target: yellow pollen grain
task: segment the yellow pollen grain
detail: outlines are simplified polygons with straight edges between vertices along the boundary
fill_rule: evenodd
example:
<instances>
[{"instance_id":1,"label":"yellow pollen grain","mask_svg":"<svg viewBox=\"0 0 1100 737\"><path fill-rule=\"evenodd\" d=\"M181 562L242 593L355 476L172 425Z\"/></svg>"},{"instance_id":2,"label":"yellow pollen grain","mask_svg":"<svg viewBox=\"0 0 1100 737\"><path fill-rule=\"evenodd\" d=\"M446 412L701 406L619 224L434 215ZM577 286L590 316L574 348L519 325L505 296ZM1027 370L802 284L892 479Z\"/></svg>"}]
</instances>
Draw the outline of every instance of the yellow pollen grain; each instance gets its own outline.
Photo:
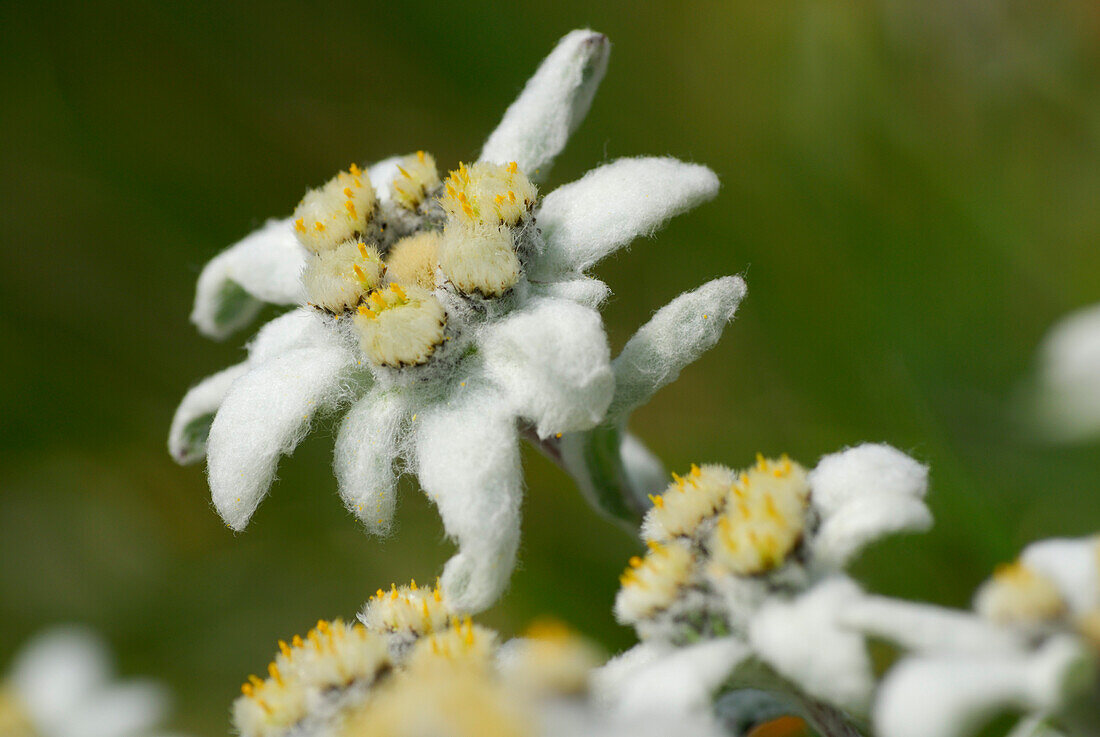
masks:
<instances>
[{"instance_id":1,"label":"yellow pollen grain","mask_svg":"<svg viewBox=\"0 0 1100 737\"><path fill-rule=\"evenodd\" d=\"M304 224L304 218L298 218L294 224L297 231L301 232L305 232L306 228Z\"/></svg>"}]
</instances>

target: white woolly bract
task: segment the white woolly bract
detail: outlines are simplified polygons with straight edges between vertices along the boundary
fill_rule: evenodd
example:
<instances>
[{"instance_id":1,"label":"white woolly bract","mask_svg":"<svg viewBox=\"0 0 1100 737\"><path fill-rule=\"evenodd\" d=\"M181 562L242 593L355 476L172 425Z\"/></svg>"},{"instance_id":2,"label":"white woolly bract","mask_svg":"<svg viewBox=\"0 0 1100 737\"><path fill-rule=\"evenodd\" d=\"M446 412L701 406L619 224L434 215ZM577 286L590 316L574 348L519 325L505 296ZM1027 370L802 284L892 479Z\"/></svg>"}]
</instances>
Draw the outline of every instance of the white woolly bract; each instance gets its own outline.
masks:
<instances>
[{"instance_id":1,"label":"white woolly bract","mask_svg":"<svg viewBox=\"0 0 1100 737\"><path fill-rule=\"evenodd\" d=\"M392 156L372 164L368 170L368 175L374 189L376 198L379 203L390 203L393 199L393 194L391 188L391 183L399 173L398 167L403 160L404 156Z\"/></svg>"},{"instance_id":2,"label":"white woolly bract","mask_svg":"<svg viewBox=\"0 0 1100 737\"><path fill-rule=\"evenodd\" d=\"M719 638L680 648L664 642L653 641L640 644L593 672L591 683L596 698L618 715L634 718L697 714L710 709L714 693L750 654L748 647L737 638Z\"/></svg>"},{"instance_id":3,"label":"white woolly bract","mask_svg":"<svg viewBox=\"0 0 1100 737\"><path fill-rule=\"evenodd\" d=\"M623 434L620 449L621 460L632 490L638 499L645 499L651 494L656 494L665 487L668 476L662 461L637 437L628 432Z\"/></svg>"},{"instance_id":4,"label":"white woolly bract","mask_svg":"<svg viewBox=\"0 0 1100 737\"><path fill-rule=\"evenodd\" d=\"M823 457L810 475L811 503L820 512L822 523L812 543L815 562L823 567L837 569L843 567L869 544L887 535L905 531L924 531L932 525L932 517L923 500L927 489L927 467L887 444L865 444Z\"/></svg>"},{"instance_id":5,"label":"white woolly bract","mask_svg":"<svg viewBox=\"0 0 1100 737\"><path fill-rule=\"evenodd\" d=\"M278 304L297 304L305 299L300 277L308 254L297 242L290 219L271 219L261 228L219 254L204 266L198 281L191 320L203 334L215 339L222 339L251 321L259 311L263 302Z\"/></svg>"},{"instance_id":6,"label":"white woolly bract","mask_svg":"<svg viewBox=\"0 0 1100 737\"><path fill-rule=\"evenodd\" d=\"M424 231L397 241L390 249L385 258L388 279L402 285L414 285L430 291L434 288L439 247L441 236L438 231Z\"/></svg>"},{"instance_id":7,"label":"white woolly bract","mask_svg":"<svg viewBox=\"0 0 1100 737\"><path fill-rule=\"evenodd\" d=\"M339 399L343 393L343 382L349 369L355 365L354 357L340 345L292 350L255 367L233 384L212 424L208 442L208 477L214 505L228 526L236 530L243 529L270 486L280 456L291 452L307 433L314 413Z\"/></svg>"},{"instance_id":8,"label":"white woolly bract","mask_svg":"<svg viewBox=\"0 0 1100 737\"><path fill-rule=\"evenodd\" d=\"M153 728L167 714L168 696L160 685L147 681L116 682L112 680L111 658L103 642L89 630L75 626L63 626L45 632L32 639L15 656L10 673L11 685L35 732L58 737L124 737Z\"/></svg>"},{"instance_id":9,"label":"white woolly bract","mask_svg":"<svg viewBox=\"0 0 1100 737\"><path fill-rule=\"evenodd\" d=\"M570 300L587 307L595 309L599 308L611 294L610 288L603 282L597 279L578 274L574 277L542 283L534 285L535 290L546 297Z\"/></svg>"},{"instance_id":10,"label":"white woolly bract","mask_svg":"<svg viewBox=\"0 0 1100 737\"><path fill-rule=\"evenodd\" d=\"M587 269L614 251L627 245L637 237L652 235L666 220L699 205L715 196L719 187L717 176L705 166L687 163L668 157L640 157L620 159L592 170L579 180L561 187L545 196L535 216L546 242L545 256L539 271L566 271Z\"/></svg>"},{"instance_id":11,"label":"white woolly bract","mask_svg":"<svg viewBox=\"0 0 1100 737\"><path fill-rule=\"evenodd\" d=\"M396 504L397 478L394 468L394 462L398 454L399 431L408 414L407 402L401 393L376 389L357 402L344 417L336 440L334 454L334 468L340 495L349 511L356 515L371 533L384 536L390 532Z\"/></svg>"},{"instance_id":12,"label":"white woolly bract","mask_svg":"<svg viewBox=\"0 0 1100 737\"><path fill-rule=\"evenodd\" d=\"M1035 653L1014 653L982 656L948 655L906 658L888 673L880 688L874 711L875 732L883 737L963 737L972 733L1003 712L1020 710L1040 712L1058 708L1068 696L1078 691L1094 677L1094 666L1089 655L1071 638L1055 638Z\"/></svg>"},{"instance_id":13,"label":"white woolly bract","mask_svg":"<svg viewBox=\"0 0 1100 737\"><path fill-rule=\"evenodd\" d=\"M342 171L319 188L309 190L298 205L293 215L294 232L300 243L315 254L330 250L347 240L358 239L364 232L372 217L376 199L369 175L353 164L349 172Z\"/></svg>"},{"instance_id":14,"label":"white woolly bract","mask_svg":"<svg viewBox=\"0 0 1100 737\"><path fill-rule=\"evenodd\" d=\"M312 308L302 307L284 314L264 324L247 346L250 365L257 365L295 349L330 346L333 342L333 332L318 312Z\"/></svg>"},{"instance_id":15,"label":"white woolly bract","mask_svg":"<svg viewBox=\"0 0 1100 737\"><path fill-rule=\"evenodd\" d=\"M202 380L187 392L176 411L171 424L168 442L170 454L180 464L195 463L205 457L209 425L233 382L249 370L247 362L241 362Z\"/></svg>"},{"instance_id":16,"label":"white woolly bract","mask_svg":"<svg viewBox=\"0 0 1100 737\"><path fill-rule=\"evenodd\" d=\"M606 70L610 47L607 37L587 29L572 31L563 38L530 79L521 94L508 109L499 125L487 139L479 159L504 164L514 161L533 177L545 177L556 155L562 150L570 135L584 118Z\"/></svg>"},{"instance_id":17,"label":"white woolly bract","mask_svg":"<svg viewBox=\"0 0 1100 737\"><path fill-rule=\"evenodd\" d=\"M697 359L717 342L746 292L745 282L739 277L730 276L713 280L693 291L682 294L660 310L633 335L614 362L616 382L615 397L609 412L609 418L624 418L632 409L645 403L660 389L676 379L683 368Z\"/></svg>"},{"instance_id":18,"label":"white woolly bract","mask_svg":"<svg viewBox=\"0 0 1100 737\"><path fill-rule=\"evenodd\" d=\"M489 387L470 385L457 390L447 401L421 413L416 433L415 452L420 483L429 498L436 504L448 535L457 542L459 551L446 565L442 579L444 597L454 612L474 613L492 604L506 586L514 566L519 537L522 477L515 419L503 406L500 395Z\"/></svg>"},{"instance_id":19,"label":"white woolly bract","mask_svg":"<svg viewBox=\"0 0 1100 737\"><path fill-rule=\"evenodd\" d=\"M403 290L392 285L389 289L374 291L352 319L362 352L376 365L397 368L425 363L443 342L447 317L443 305L429 292L413 285Z\"/></svg>"},{"instance_id":20,"label":"white woolly bract","mask_svg":"<svg viewBox=\"0 0 1100 737\"><path fill-rule=\"evenodd\" d=\"M310 259L302 276L310 302L332 313L340 313L354 307L368 293L380 284L385 268L376 249L361 242L347 241Z\"/></svg>"},{"instance_id":21,"label":"white woolly bract","mask_svg":"<svg viewBox=\"0 0 1100 737\"><path fill-rule=\"evenodd\" d=\"M499 297L514 286L519 278L522 266L516 254L511 230L507 227L487 226L469 226L448 222L439 245L438 256L440 270L458 290L465 294L476 294L487 297Z\"/></svg>"},{"instance_id":22,"label":"white woolly bract","mask_svg":"<svg viewBox=\"0 0 1100 737\"><path fill-rule=\"evenodd\" d=\"M996 626L970 612L964 612L921 603L917 603L876 596L865 596L851 602L842 609L838 619L844 626L870 636L890 641L909 651L928 653L1002 653L1022 648L1025 642L1020 634L1009 629Z\"/></svg>"},{"instance_id":23,"label":"white woolly bract","mask_svg":"<svg viewBox=\"0 0 1100 737\"><path fill-rule=\"evenodd\" d=\"M837 617L848 604L862 595L859 589L849 578L834 578L822 582L788 602L777 597L767 600L750 622L749 641L759 657L769 663L777 672L796 683L808 694L855 713L866 712L874 683L870 660L861 635L842 626Z\"/></svg>"},{"instance_id":24,"label":"white woolly bract","mask_svg":"<svg viewBox=\"0 0 1100 737\"><path fill-rule=\"evenodd\" d=\"M540 299L486 329L479 338L488 375L503 387L512 400L517 414L533 422L539 436L545 438L553 434L590 429L602 420L615 388L610 362L610 352L600 316L595 311L564 300Z\"/></svg>"},{"instance_id":25,"label":"white woolly bract","mask_svg":"<svg viewBox=\"0 0 1100 737\"><path fill-rule=\"evenodd\" d=\"M1091 536L1077 539L1050 539L1033 543L1024 549L1019 558L1023 563L1054 582L1074 613L1081 614L1100 608L1100 537Z\"/></svg>"},{"instance_id":26,"label":"white woolly bract","mask_svg":"<svg viewBox=\"0 0 1100 737\"><path fill-rule=\"evenodd\" d=\"M1063 318L1051 328L1040 347L1037 383L1037 421L1041 430L1053 440L1076 441L1100 435L1100 305L1094 305L1077 311Z\"/></svg>"}]
</instances>

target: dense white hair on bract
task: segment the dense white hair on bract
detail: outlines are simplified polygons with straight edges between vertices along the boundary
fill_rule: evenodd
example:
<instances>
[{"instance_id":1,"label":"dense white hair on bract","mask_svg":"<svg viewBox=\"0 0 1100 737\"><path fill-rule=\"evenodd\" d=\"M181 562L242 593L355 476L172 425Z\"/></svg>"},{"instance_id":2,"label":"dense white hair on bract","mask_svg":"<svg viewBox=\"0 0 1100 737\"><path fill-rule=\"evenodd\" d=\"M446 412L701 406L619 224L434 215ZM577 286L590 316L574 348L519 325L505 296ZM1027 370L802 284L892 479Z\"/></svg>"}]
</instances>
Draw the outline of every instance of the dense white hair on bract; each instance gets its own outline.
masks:
<instances>
[{"instance_id":1,"label":"dense white hair on bract","mask_svg":"<svg viewBox=\"0 0 1100 737\"><path fill-rule=\"evenodd\" d=\"M584 118L606 70L611 45L605 35L586 29L572 31L562 38L550 55L545 58L520 95L506 111L501 122L488 138L481 152L480 160L504 164L514 161L533 178L546 176L554 158L564 147L570 135Z\"/></svg>"},{"instance_id":2,"label":"dense white hair on bract","mask_svg":"<svg viewBox=\"0 0 1100 737\"><path fill-rule=\"evenodd\" d=\"M602 419L614 392L614 379L610 367L610 351L600 316L593 310L569 301L546 299L537 301L486 329L481 340L487 374L506 389L513 399L516 413L534 422L539 436L545 438L552 434L590 429Z\"/></svg>"},{"instance_id":3,"label":"dense white hair on bract","mask_svg":"<svg viewBox=\"0 0 1100 737\"><path fill-rule=\"evenodd\" d=\"M499 402L500 394L491 387L469 383L462 391L422 413L417 421L415 451L417 475L426 494L436 504L448 536L457 542L459 552L446 564L442 578L444 597L454 612L475 613L491 605L505 588L514 567L520 528L520 508L523 484L515 419Z\"/></svg>"},{"instance_id":4,"label":"dense white hair on bract","mask_svg":"<svg viewBox=\"0 0 1100 737\"><path fill-rule=\"evenodd\" d=\"M610 420L625 418L629 412L647 401L660 389L676 379L684 367L696 360L718 341L727 323L731 320L746 292L745 282L739 276L728 276L711 281L692 291L682 294L660 310L632 336L613 363L616 383L615 396L608 414Z\"/></svg>"},{"instance_id":5,"label":"dense white hair on bract","mask_svg":"<svg viewBox=\"0 0 1100 737\"><path fill-rule=\"evenodd\" d=\"M408 412L407 402L401 392L375 389L357 402L344 417L336 440L334 454L334 468L340 494L348 510L357 516L371 533L385 536L390 531L396 506L397 478L393 463L398 454L400 431Z\"/></svg>"},{"instance_id":6,"label":"dense white hair on bract","mask_svg":"<svg viewBox=\"0 0 1100 737\"><path fill-rule=\"evenodd\" d=\"M755 651L781 674L797 682L807 693L858 714L866 712L874 685L874 678L862 635L843 626L839 620L839 614L848 604L861 596L860 590L849 578L837 577L824 581L789 601L774 598L767 601L750 623L749 639Z\"/></svg>"},{"instance_id":7,"label":"dense white hair on bract","mask_svg":"<svg viewBox=\"0 0 1100 737\"><path fill-rule=\"evenodd\" d=\"M543 261L536 267L538 272L566 272L586 269L619 248L627 245L637 237L652 235L666 220L712 199L720 189L717 175L705 166L683 162L670 157L638 157L620 159L589 171L581 179L558 188L546 195L536 213L536 219L547 243Z\"/></svg>"}]
</instances>

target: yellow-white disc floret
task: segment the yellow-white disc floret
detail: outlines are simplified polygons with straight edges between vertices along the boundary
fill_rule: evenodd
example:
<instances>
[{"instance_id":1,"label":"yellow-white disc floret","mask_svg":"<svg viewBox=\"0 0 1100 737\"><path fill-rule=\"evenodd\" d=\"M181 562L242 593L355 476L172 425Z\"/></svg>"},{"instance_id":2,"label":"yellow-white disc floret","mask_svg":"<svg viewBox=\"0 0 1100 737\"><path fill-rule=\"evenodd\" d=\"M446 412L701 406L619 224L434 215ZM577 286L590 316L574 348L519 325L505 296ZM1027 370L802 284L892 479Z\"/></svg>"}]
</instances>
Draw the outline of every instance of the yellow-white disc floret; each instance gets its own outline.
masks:
<instances>
[{"instance_id":1,"label":"yellow-white disc floret","mask_svg":"<svg viewBox=\"0 0 1100 737\"><path fill-rule=\"evenodd\" d=\"M998 567L993 576L980 587L975 597L974 606L978 613L994 622L1009 625L1032 626L1049 624L1059 619L1066 613L1067 604L1053 581L1024 563L1018 561Z\"/></svg>"},{"instance_id":2,"label":"yellow-white disc floret","mask_svg":"<svg viewBox=\"0 0 1100 737\"><path fill-rule=\"evenodd\" d=\"M397 241L390 249L385 258L388 273L391 280L404 285L414 285L430 291L434 287L441 235L438 231L423 231Z\"/></svg>"},{"instance_id":3,"label":"yellow-white disc floret","mask_svg":"<svg viewBox=\"0 0 1100 737\"><path fill-rule=\"evenodd\" d=\"M335 619L332 623L321 620L304 638L295 635L290 644L279 641L280 652L268 666L268 677L264 679L254 675L242 686L242 696L233 704L233 724L243 737L271 737L292 727L308 715L310 699L330 694L359 682L372 683L379 673L392 667L385 638L358 624L352 626Z\"/></svg>"},{"instance_id":4,"label":"yellow-white disc floret","mask_svg":"<svg viewBox=\"0 0 1100 737\"><path fill-rule=\"evenodd\" d=\"M700 523L723 510L737 479L736 474L729 468L718 465L705 465L701 468L693 464L689 473L683 477L673 474L674 481L662 495L650 497L654 505L646 514L642 527L643 538L649 540L666 541L676 537L694 535Z\"/></svg>"},{"instance_id":5,"label":"yellow-white disc floret","mask_svg":"<svg viewBox=\"0 0 1100 737\"><path fill-rule=\"evenodd\" d=\"M375 194L367 173L353 163L348 171L342 171L321 187L308 191L293 214L295 232L301 244L314 253L320 253L335 248L344 241L357 239L365 232L372 217L375 204Z\"/></svg>"},{"instance_id":6,"label":"yellow-white disc floret","mask_svg":"<svg viewBox=\"0 0 1100 737\"><path fill-rule=\"evenodd\" d=\"M398 167L398 174L391 183L392 198L400 205L410 210L415 210L440 183L435 161L431 155L423 151L419 151L414 154L403 158Z\"/></svg>"},{"instance_id":7,"label":"yellow-white disc floret","mask_svg":"<svg viewBox=\"0 0 1100 737\"><path fill-rule=\"evenodd\" d=\"M413 286L403 287L392 283L388 288L373 291L359 308L354 323L362 352L376 365L398 368L425 363L444 340L446 313L440 302L429 291Z\"/></svg>"},{"instance_id":8,"label":"yellow-white disc floret","mask_svg":"<svg viewBox=\"0 0 1100 737\"><path fill-rule=\"evenodd\" d=\"M489 667L496 653L497 645L497 634L493 631L475 624L467 616L464 621L454 620L451 626L419 639L413 647L406 662L406 667L411 670L430 670L438 666L440 660L454 661L463 659L476 667Z\"/></svg>"},{"instance_id":9,"label":"yellow-white disc floret","mask_svg":"<svg viewBox=\"0 0 1100 737\"><path fill-rule=\"evenodd\" d=\"M310 259L302 275L303 282L311 302L321 308L333 313L343 312L357 305L369 292L378 287L386 269L376 249L361 242L348 241L339 245L333 250L325 251Z\"/></svg>"},{"instance_id":10,"label":"yellow-white disc floret","mask_svg":"<svg viewBox=\"0 0 1100 737\"><path fill-rule=\"evenodd\" d=\"M479 294L486 297L499 297L515 285L520 276L521 265L515 250L511 229L503 226L471 226L455 223L447 223L439 248L439 265L444 275L463 294Z\"/></svg>"},{"instance_id":11,"label":"yellow-white disc floret","mask_svg":"<svg viewBox=\"0 0 1100 737\"><path fill-rule=\"evenodd\" d=\"M595 645L562 623L552 620L544 620L532 624L523 634L522 638L508 643L510 650L509 656L501 663L505 678L528 691L540 694L559 694L563 695L580 694L586 689L591 671L603 663L605 656Z\"/></svg>"},{"instance_id":12,"label":"yellow-white disc floret","mask_svg":"<svg viewBox=\"0 0 1100 737\"><path fill-rule=\"evenodd\" d=\"M444 210L454 221L474 225L515 225L530 211L537 199L537 189L514 162L504 166L488 162L480 162L467 166L462 164L446 179L440 201Z\"/></svg>"},{"instance_id":13,"label":"yellow-white disc floret","mask_svg":"<svg viewBox=\"0 0 1100 737\"><path fill-rule=\"evenodd\" d=\"M629 566L619 579L622 585L615 602L615 613L620 622L627 624L635 624L672 605L676 600L682 588L689 583L696 558L687 546L676 541L665 544L649 541L649 550L644 558L636 556L631 558Z\"/></svg>"},{"instance_id":14,"label":"yellow-white disc floret","mask_svg":"<svg viewBox=\"0 0 1100 737\"><path fill-rule=\"evenodd\" d=\"M720 516L707 544L711 558L721 571L738 575L753 575L767 572L781 565L803 536L810 489L805 470L785 457L771 462L758 455L758 464L738 476L730 492L724 513Z\"/></svg>"},{"instance_id":15,"label":"yellow-white disc floret","mask_svg":"<svg viewBox=\"0 0 1100 737\"><path fill-rule=\"evenodd\" d=\"M406 633L419 636L446 629L451 621L438 585L434 588L421 588L413 580L409 586L396 587L392 585L389 591L379 590L368 601L359 617L362 622L372 631L390 633Z\"/></svg>"}]
</instances>

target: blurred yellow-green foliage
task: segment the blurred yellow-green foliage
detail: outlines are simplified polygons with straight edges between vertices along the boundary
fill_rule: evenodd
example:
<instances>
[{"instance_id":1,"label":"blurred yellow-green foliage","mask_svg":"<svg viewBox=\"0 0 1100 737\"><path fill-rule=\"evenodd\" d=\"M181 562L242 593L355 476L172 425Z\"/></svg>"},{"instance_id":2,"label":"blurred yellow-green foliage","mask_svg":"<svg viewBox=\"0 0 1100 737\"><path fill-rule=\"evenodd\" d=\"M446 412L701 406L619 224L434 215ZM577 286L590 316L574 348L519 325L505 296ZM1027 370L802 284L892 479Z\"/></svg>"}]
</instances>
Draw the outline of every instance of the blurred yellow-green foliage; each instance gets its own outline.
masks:
<instances>
[{"instance_id":1,"label":"blurred yellow-green foliage","mask_svg":"<svg viewBox=\"0 0 1100 737\"><path fill-rule=\"evenodd\" d=\"M932 464L934 531L878 545L856 568L868 587L960 606L987 571L1034 537L1093 531L1100 516L1099 447L1056 449L1030 443L1011 409L1042 331L1061 313L1100 298L1100 9L1090 0L1049 3L983 0L814 0L702 3L376 3L360 0L331 4L7 2L0 6L0 156L3 262L0 272L0 658L48 622L80 620L100 628L119 650L123 672L162 676L180 697L174 727L199 735L225 733L228 707L243 677L266 663L276 641L324 616L350 615L379 584L434 576L450 551L435 513L410 483L401 501L398 535L382 542L366 538L339 504L329 466L331 427L323 428L281 465L281 478L245 533L232 535L211 509L201 469L175 467L164 449L169 418L188 384L238 359L245 336L220 345L203 340L186 320L200 264L269 216L287 214L304 190L347 164L425 147L445 165L470 158L543 55L571 28L589 24L614 41L610 70L589 116L553 172L550 185L569 181L600 161L639 153L668 154L709 164L724 181L720 197L598 268L617 294L604 311L614 346L671 297L718 274L745 273L751 293L722 343L635 417L635 429L677 470L694 461L748 462L757 450L815 461L819 455L862 440L891 442ZM509 594L484 620L512 633L539 614L555 614L616 650L632 640L608 613L619 573L635 544L589 511L565 476L530 451L522 562Z\"/></svg>"}]
</instances>

